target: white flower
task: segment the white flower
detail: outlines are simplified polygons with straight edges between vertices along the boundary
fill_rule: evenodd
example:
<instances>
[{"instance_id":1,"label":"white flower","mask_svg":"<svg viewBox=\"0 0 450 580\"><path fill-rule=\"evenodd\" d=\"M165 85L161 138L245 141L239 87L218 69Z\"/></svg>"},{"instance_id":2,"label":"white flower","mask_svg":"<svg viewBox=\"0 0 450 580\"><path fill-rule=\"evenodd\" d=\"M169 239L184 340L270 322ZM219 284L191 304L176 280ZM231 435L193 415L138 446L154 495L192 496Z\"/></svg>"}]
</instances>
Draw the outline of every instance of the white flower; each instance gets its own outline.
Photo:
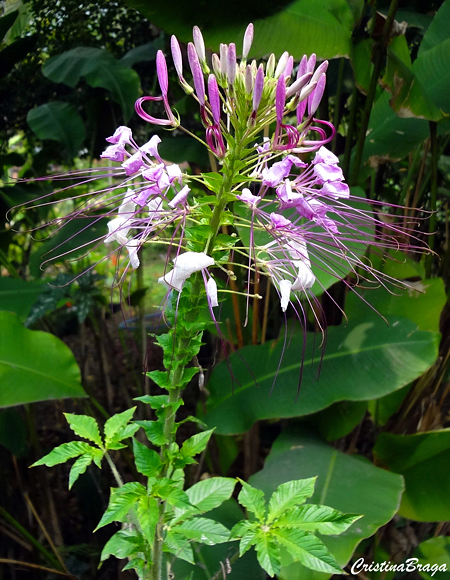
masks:
<instances>
[{"instance_id":1,"label":"white flower","mask_svg":"<svg viewBox=\"0 0 450 580\"><path fill-rule=\"evenodd\" d=\"M126 245L127 241L127 235L131 227L131 219L133 218L136 205L131 199L134 194L133 190L127 190L127 191L121 204L118 211L119 217L109 221L107 225L109 234L105 239L103 243L108 244L115 240L121 245Z\"/></svg>"},{"instance_id":2,"label":"white flower","mask_svg":"<svg viewBox=\"0 0 450 580\"><path fill-rule=\"evenodd\" d=\"M206 284L206 291L211 307L219 306L218 302L217 285L215 281L212 277L210 277Z\"/></svg>"},{"instance_id":3,"label":"white flower","mask_svg":"<svg viewBox=\"0 0 450 580\"><path fill-rule=\"evenodd\" d=\"M202 270L214 264L214 259L203 252L187 252L176 257L173 261L174 265L174 269L169 272L163 277L159 278L158 282L164 284L181 292L184 281L194 273Z\"/></svg>"}]
</instances>

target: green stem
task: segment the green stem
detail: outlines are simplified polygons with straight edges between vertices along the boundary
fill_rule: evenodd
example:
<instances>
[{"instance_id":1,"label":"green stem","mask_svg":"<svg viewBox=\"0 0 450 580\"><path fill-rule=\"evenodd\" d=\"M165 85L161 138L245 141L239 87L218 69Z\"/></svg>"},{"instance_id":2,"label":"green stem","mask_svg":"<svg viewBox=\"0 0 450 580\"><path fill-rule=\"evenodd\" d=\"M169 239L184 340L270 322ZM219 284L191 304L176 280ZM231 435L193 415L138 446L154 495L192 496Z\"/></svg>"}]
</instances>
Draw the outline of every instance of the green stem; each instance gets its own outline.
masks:
<instances>
[{"instance_id":1,"label":"green stem","mask_svg":"<svg viewBox=\"0 0 450 580\"><path fill-rule=\"evenodd\" d=\"M371 112L373 103L375 96L378 83L378 79L381 68L383 58L389 38L392 26L399 2L399 0L391 0L388 14L384 25L380 42L375 52L374 65L370 81L369 88L365 104L362 114L360 130L355 152L355 156L351 174L350 185L357 185L362 161L363 150Z\"/></svg>"},{"instance_id":2,"label":"green stem","mask_svg":"<svg viewBox=\"0 0 450 580\"><path fill-rule=\"evenodd\" d=\"M358 100L359 92L357 87L355 83L352 94L350 108L350 113L348 122L348 126L345 145L344 157L342 167L343 173L346 179L348 179L349 173L350 162L351 152L353 144L353 137L355 132L356 122L356 116L358 108Z\"/></svg>"}]
</instances>

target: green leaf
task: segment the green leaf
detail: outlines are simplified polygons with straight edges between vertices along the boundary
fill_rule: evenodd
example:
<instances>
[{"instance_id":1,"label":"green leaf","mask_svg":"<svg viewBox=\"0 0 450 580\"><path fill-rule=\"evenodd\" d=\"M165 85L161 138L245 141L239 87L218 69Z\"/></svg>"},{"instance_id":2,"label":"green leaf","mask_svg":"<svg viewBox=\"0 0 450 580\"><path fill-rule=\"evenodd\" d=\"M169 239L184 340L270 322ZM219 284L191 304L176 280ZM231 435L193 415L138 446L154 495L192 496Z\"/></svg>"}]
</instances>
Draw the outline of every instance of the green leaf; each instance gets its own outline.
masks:
<instances>
[{"instance_id":1,"label":"green leaf","mask_svg":"<svg viewBox=\"0 0 450 580\"><path fill-rule=\"evenodd\" d=\"M158 476L162 467L162 463L158 453L154 450L150 449L133 438L133 449L136 467L137 471L149 478Z\"/></svg>"},{"instance_id":2,"label":"green leaf","mask_svg":"<svg viewBox=\"0 0 450 580\"><path fill-rule=\"evenodd\" d=\"M96 48L84 47L77 47L58 56L50 58L43 67L43 74L53 82L62 83L74 88L82 76L90 86L104 88L110 91L113 98L121 107L125 122L130 118L134 110L134 103L139 95L139 78L136 72L120 63L108 51Z\"/></svg>"},{"instance_id":3,"label":"green leaf","mask_svg":"<svg viewBox=\"0 0 450 580\"><path fill-rule=\"evenodd\" d=\"M420 564L424 566L428 565L428 571L419 572L420 576L426 580L448 580L450 577L450 537L445 536L431 538L423 542L418 546L413 554L413 557L418 558ZM442 570L434 573L430 569L432 565L436 566Z\"/></svg>"},{"instance_id":4,"label":"green leaf","mask_svg":"<svg viewBox=\"0 0 450 580\"><path fill-rule=\"evenodd\" d=\"M274 531L274 534L278 542L284 546L295 561L298 561L306 567L316 571L341 574L342 571L332 555L325 545L317 538L312 534L296 529L283 529Z\"/></svg>"},{"instance_id":5,"label":"green leaf","mask_svg":"<svg viewBox=\"0 0 450 580\"><path fill-rule=\"evenodd\" d=\"M168 443L168 440L164 434L164 424L160 421L136 421L137 425L143 428L149 441L154 445L159 447Z\"/></svg>"},{"instance_id":6,"label":"green leaf","mask_svg":"<svg viewBox=\"0 0 450 580\"><path fill-rule=\"evenodd\" d=\"M194 435L188 439L184 442L181 448L181 452L184 456L189 457L193 457L200 453L205 449L214 430L215 429L211 429Z\"/></svg>"},{"instance_id":7,"label":"green leaf","mask_svg":"<svg viewBox=\"0 0 450 580\"><path fill-rule=\"evenodd\" d=\"M74 107L70 104L57 101L53 101L30 110L27 115L27 122L35 134L41 139L48 139L57 141L65 148L71 157L77 157L85 138L85 133L84 122Z\"/></svg>"},{"instance_id":8,"label":"green leaf","mask_svg":"<svg viewBox=\"0 0 450 580\"><path fill-rule=\"evenodd\" d=\"M308 426L324 439L327 441L333 441L342 437L348 434L363 420L368 408L368 403L365 401L359 402L341 401L331 405L323 410L308 416L303 419L304 423ZM383 399L375 399L375 403ZM394 391L396 393L401 391Z\"/></svg>"},{"instance_id":9,"label":"green leaf","mask_svg":"<svg viewBox=\"0 0 450 580\"><path fill-rule=\"evenodd\" d=\"M98 425L95 419L89 416L64 413L64 415L71 429L79 436L95 443L100 447L102 446L102 442Z\"/></svg>"},{"instance_id":10,"label":"green leaf","mask_svg":"<svg viewBox=\"0 0 450 580\"><path fill-rule=\"evenodd\" d=\"M446 302L446 296L443 279L439 278L424 280L411 284L411 289L399 291L395 294L389 293L383 288L362 292L361 295L379 312L386 316L403 316L415 322L420 330L427 330L435 332L439 332L440 315ZM358 318L366 320L375 319L378 315L367 307L353 292L346 297L345 311L349 319L354 320ZM397 277L395 271L393 275Z\"/></svg>"},{"instance_id":11,"label":"green leaf","mask_svg":"<svg viewBox=\"0 0 450 580\"><path fill-rule=\"evenodd\" d=\"M81 474L85 473L87 467L91 464L93 460L93 456L86 453L77 459L73 465L70 471L69 476L69 491L75 482Z\"/></svg>"},{"instance_id":12,"label":"green leaf","mask_svg":"<svg viewBox=\"0 0 450 580\"><path fill-rule=\"evenodd\" d=\"M424 36L419 48L418 56L423 56L424 53L443 42L449 38L448 22L450 21L450 4L449 0L445 0L435 15Z\"/></svg>"},{"instance_id":13,"label":"green leaf","mask_svg":"<svg viewBox=\"0 0 450 580\"><path fill-rule=\"evenodd\" d=\"M46 332L29 330L24 327L16 315L8 312L0 312L0 407L10 406L39 401L67 398L77 398L86 396L80 381L80 371L73 355L67 346L56 337Z\"/></svg>"},{"instance_id":14,"label":"green leaf","mask_svg":"<svg viewBox=\"0 0 450 580\"><path fill-rule=\"evenodd\" d=\"M261 530L260 529L256 536L255 548L257 553L258 560L261 566L267 573L271 577L280 572L281 566L279 548L272 536Z\"/></svg>"},{"instance_id":15,"label":"green leaf","mask_svg":"<svg viewBox=\"0 0 450 580\"><path fill-rule=\"evenodd\" d=\"M314 493L315 478L309 478L311 479L291 481L281 484L272 495L269 501L268 510L267 524L272 522L285 512L301 504Z\"/></svg>"},{"instance_id":16,"label":"green leaf","mask_svg":"<svg viewBox=\"0 0 450 580\"><path fill-rule=\"evenodd\" d=\"M145 487L141 484L137 482L125 483L121 488L112 488L108 506L95 530L95 531L115 521L121 522L125 521L129 512L136 507L136 505L140 498L147 495Z\"/></svg>"},{"instance_id":17,"label":"green leaf","mask_svg":"<svg viewBox=\"0 0 450 580\"><path fill-rule=\"evenodd\" d=\"M33 305L36 301L42 289L42 285L37 282L26 281L16 278L0 277L0 302L2 310L16 313L19 317L21 321L25 321L28 316Z\"/></svg>"},{"instance_id":18,"label":"green leaf","mask_svg":"<svg viewBox=\"0 0 450 580\"><path fill-rule=\"evenodd\" d=\"M390 521L398 509L403 489L403 477L376 467L361 458L344 454L333 448L316 437L300 429L290 428L282 433L274 443L263 470L251 477L251 484L265 492L265 496L270 496L280 484L290 480L303 479L317 476L314 494L309 501L313 504L326 505L345 514L360 514L364 516L349 527L345 532L338 536L326 536L323 541L340 566L346 565L354 550L361 540L372 536L378 528ZM305 569L301 564L296 563L282 568L282 579L296 580L303 577Z\"/></svg>"},{"instance_id":19,"label":"green leaf","mask_svg":"<svg viewBox=\"0 0 450 580\"><path fill-rule=\"evenodd\" d=\"M274 15L273 4L252 4L247 6L247 11L238 1L229 6L227 11L217 11L214 6L200 3L189 4L178 2L169 6L160 0L150 3L143 0L128 0L128 4L134 7L156 25L171 34L175 34L185 42L192 41L192 26L196 24L202 26L206 44L210 48L217 51L220 43L235 42L237 47L241 47L246 26L250 20L255 24L255 35L250 55L252 59L274 52L279 56L285 49L298 60L305 54L316 53L320 59L349 55L354 17L346 0L296 0Z\"/></svg>"},{"instance_id":20,"label":"green leaf","mask_svg":"<svg viewBox=\"0 0 450 580\"><path fill-rule=\"evenodd\" d=\"M144 536L147 541L152 547L156 531L156 527L159 519L159 511L158 500L154 497L144 496L139 499L137 506L137 516Z\"/></svg>"},{"instance_id":21,"label":"green leaf","mask_svg":"<svg viewBox=\"0 0 450 580\"><path fill-rule=\"evenodd\" d=\"M131 68L135 63L139 62L143 62L154 61L156 58L157 50L153 42L148 42L148 43L135 47L127 52L120 60L120 63L129 68Z\"/></svg>"},{"instance_id":22,"label":"green leaf","mask_svg":"<svg viewBox=\"0 0 450 580\"><path fill-rule=\"evenodd\" d=\"M219 434L235 434L245 432L256 420L309 415L341 400L362 401L378 398L401 388L419 376L433 364L436 358L438 335L418 330L414 323L406 319L391 318L389 327L380 319L328 329L326 350L322 360L319 382L317 378L317 366L305 364L300 392L297 400L297 391L302 357L301 346L305 337L303 333L293 334L289 347L283 352L285 346L282 339L277 344L269 343L241 348L238 355L232 353L229 359L235 377L239 377L240 384L234 388L227 363L219 363L212 372L208 387L210 394L207 403L207 414L201 418ZM313 357L314 337L308 333L304 361L311 361ZM316 353L316 360L320 358L320 353ZM357 373L348 370L357 368ZM277 381L273 387L275 377Z\"/></svg>"},{"instance_id":23,"label":"green leaf","mask_svg":"<svg viewBox=\"0 0 450 580\"><path fill-rule=\"evenodd\" d=\"M130 436L128 432L124 431L132 417L136 408L135 406L121 413L114 415L106 421L104 428L105 440L105 447L108 449L112 444L120 441L125 438Z\"/></svg>"},{"instance_id":24,"label":"green leaf","mask_svg":"<svg viewBox=\"0 0 450 580\"><path fill-rule=\"evenodd\" d=\"M209 545L213 545L229 541L230 531L225 526L210 519L199 517L195 517L173 527L172 531L182 535L190 540Z\"/></svg>"},{"instance_id":25,"label":"green leaf","mask_svg":"<svg viewBox=\"0 0 450 580\"><path fill-rule=\"evenodd\" d=\"M265 519L266 509L266 503L264 497L264 492L251 486L250 484L239 479L242 485L242 489L239 494L238 499L239 503L256 516L258 520L262 521Z\"/></svg>"},{"instance_id":26,"label":"green leaf","mask_svg":"<svg viewBox=\"0 0 450 580\"><path fill-rule=\"evenodd\" d=\"M214 477L200 481L186 490L190 503L203 513L215 508L222 504L225 500L229 499L234 489L236 482L236 480L232 478L218 477Z\"/></svg>"},{"instance_id":27,"label":"green leaf","mask_svg":"<svg viewBox=\"0 0 450 580\"><path fill-rule=\"evenodd\" d=\"M108 541L104 547L101 554L100 561L102 562L109 558L112 555L119 559L125 559L139 551L139 540L134 530L120 530L113 535Z\"/></svg>"},{"instance_id":28,"label":"green leaf","mask_svg":"<svg viewBox=\"0 0 450 580\"><path fill-rule=\"evenodd\" d=\"M348 529L355 521L362 516L351 514L344 514L339 511L327 506L311 504L307 504L298 507L280 516L275 523L276 527L283 527L294 528L309 532L318 532L325 535L334 535L340 534Z\"/></svg>"},{"instance_id":29,"label":"green leaf","mask_svg":"<svg viewBox=\"0 0 450 580\"><path fill-rule=\"evenodd\" d=\"M32 467L43 465L50 467L59 464L64 463L70 459L77 457L80 455L88 453L92 449L90 445L84 442L74 441L73 442L65 443L55 448L48 454L33 464Z\"/></svg>"},{"instance_id":30,"label":"green leaf","mask_svg":"<svg viewBox=\"0 0 450 580\"><path fill-rule=\"evenodd\" d=\"M163 551L171 553L175 555L177 559L183 560L193 564L195 563L194 554L189 540L183 535L178 533L174 530L170 530L167 532L163 546Z\"/></svg>"},{"instance_id":31,"label":"green leaf","mask_svg":"<svg viewBox=\"0 0 450 580\"><path fill-rule=\"evenodd\" d=\"M386 70L382 82L383 86L392 94L390 101L390 105L399 116L407 118L412 117L434 121L440 121L443 117L442 113L428 95L425 88L421 83L418 77L413 71L416 67L411 68L408 46L404 36L393 38L388 48L388 54ZM407 56L407 63L401 55L406 52Z\"/></svg>"},{"instance_id":32,"label":"green leaf","mask_svg":"<svg viewBox=\"0 0 450 580\"><path fill-rule=\"evenodd\" d=\"M374 454L382 465L397 473L402 474L405 480L405 489L399 511L405 517L419 521L444 521L450 519L450 507L448 501L448 491L450 484L450 475L448 469L450 461L450 428L438 431L419 433L412 435L395 435L387 433L382 433L377 440L374 450Z\"/></svg>"}]
</instances>

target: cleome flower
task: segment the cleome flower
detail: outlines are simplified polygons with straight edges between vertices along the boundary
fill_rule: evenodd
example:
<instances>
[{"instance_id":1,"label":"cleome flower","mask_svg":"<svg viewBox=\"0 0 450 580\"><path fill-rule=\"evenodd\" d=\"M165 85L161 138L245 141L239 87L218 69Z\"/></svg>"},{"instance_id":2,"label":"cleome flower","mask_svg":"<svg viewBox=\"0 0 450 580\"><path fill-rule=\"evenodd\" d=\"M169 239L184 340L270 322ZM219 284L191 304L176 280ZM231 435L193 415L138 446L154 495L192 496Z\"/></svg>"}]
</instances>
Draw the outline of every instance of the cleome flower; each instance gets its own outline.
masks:
<instances>
[{"instance_id":1,"label":"cleome flower","mask_svg":"<svg viewBox=\"0 0 450 580\"><path fill-rule=\"evenodd\" d=\"M158 150L161 139L156 133L143 145L137 145L130 128L121 125L107 140L108 144L101 157L110 167L71 174L77 181L87 186L107 177L111 184L78 200L76 209L67 219L94 214L97 219L108 218L107 231L97 242L106 244L110 251L125 250L124 269L139 267L141 247L153 242L166 243L169 257L158 281L180 294L187 279L195 275L202 276L210 309L219 305L220 290L210 272L214 266L226 271L233 253L243 255L248 272L246 295L251 297L250 281L261 274L271 278L278 293L282 312L286 312L291 304L300 319L305 319L302 300L317 302L316 295L328 289L324 277L342 279L351 290L366 281L387 286L398 282L376 270L365 256L367 248L384 255L389 249L425 251L406 220L399 226L387 219L389 206L353 195L344 178L338 159L326 146L335 134L331 122L315 118L326 84L327 61L317 64L315 55L304 56L296 67L293 57L286 52L277 61L273 53L264 63L248 62L254 30L251 23L245 33L240 62L235 44L222 44L209 63L200 29L194 27L194 41L186 45L191 81L183 70L182 50L176 37L172 37L170 46L174 66L182 89L198 103L205 138L197 137L219 164L217 180L209 174L192 175L163 159ZM142 96L136 103L136 114L156 128L167 127L190 134L171 105L166 57L158 50L156 65L160 96ZM148 101L161 101L166 117L158 118L145 111ZM235 230L224 245L223 224L230 224Z\"/></svg>"}]
</instances>

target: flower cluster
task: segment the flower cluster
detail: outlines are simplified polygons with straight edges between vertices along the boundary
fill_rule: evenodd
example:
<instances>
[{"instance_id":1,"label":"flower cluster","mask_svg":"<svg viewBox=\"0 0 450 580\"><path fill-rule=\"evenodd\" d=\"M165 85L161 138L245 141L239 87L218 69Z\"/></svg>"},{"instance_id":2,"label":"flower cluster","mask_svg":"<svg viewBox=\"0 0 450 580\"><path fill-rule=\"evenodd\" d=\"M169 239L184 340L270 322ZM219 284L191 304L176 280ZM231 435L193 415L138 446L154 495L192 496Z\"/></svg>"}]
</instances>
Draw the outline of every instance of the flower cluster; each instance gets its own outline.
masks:
<instances>
[{"instance_id":1,"label":"flower cluster","mask_svg":"<svg viewBox=\"0 0 450 580\"><path fill-rule=\"evenodd\" d=\"M181 46L174 36L171 40L172 59L181 87L198 102L200 119L205 131L203 143L220 165L219 179L213 180L203 175L194 176L183 172L179 165L165 162L157 149L161 139L156 133L143 146L136 143L129 128L121 126L107 140L109 144L101 157L118 165L105 171L114 184L83 205L82 213L94 208L98 217L98 196L107 206L108 232L103 240L105 244L116 244L127 251L129 266L139 267L139 251L147 243L165 237L170 248L167 260L174 262L172 271L168 265L158 281L181 293L185 281L195 272L202 272L210 307L218 306L217 285L209 269L226 263L218 234L233 201L237 214L232 222L235 228L234 250L246 255L249 275L262 273L274 280L283 313L290 303L302 309L300 298L305 295L314 296L312 289L326 290L322 274L342 279L352 272L354 279L371 279L384 284L387 280L362 257L369 245L385 249L401 247L401 237L410 244L411 230L387 224L381 207L352 195L339 166L339 159L325 147L335 134L332 124L315 116L325 89L327 61L316 66L316 56L305 57L295 67L293 57L286 52L277 60L273 54L263 63L247 62L253 38L253 27L251 23L245 32L241 60L234 44L221 44L219 54L213 54L209 63L200 29L194 27L194 42L187 45L187 55L192 81L185 80ZM136 101L136 113L152 125L189 133L170 104L168 71L165 55L159 50L156 60L157 76L161 95L145 96ZM187 234L192 227L210 225L209 232L192 247ZM160 101L164 104L165 118L157 118L144 110L147 101Z\"/></svg>"}]
</instances>

